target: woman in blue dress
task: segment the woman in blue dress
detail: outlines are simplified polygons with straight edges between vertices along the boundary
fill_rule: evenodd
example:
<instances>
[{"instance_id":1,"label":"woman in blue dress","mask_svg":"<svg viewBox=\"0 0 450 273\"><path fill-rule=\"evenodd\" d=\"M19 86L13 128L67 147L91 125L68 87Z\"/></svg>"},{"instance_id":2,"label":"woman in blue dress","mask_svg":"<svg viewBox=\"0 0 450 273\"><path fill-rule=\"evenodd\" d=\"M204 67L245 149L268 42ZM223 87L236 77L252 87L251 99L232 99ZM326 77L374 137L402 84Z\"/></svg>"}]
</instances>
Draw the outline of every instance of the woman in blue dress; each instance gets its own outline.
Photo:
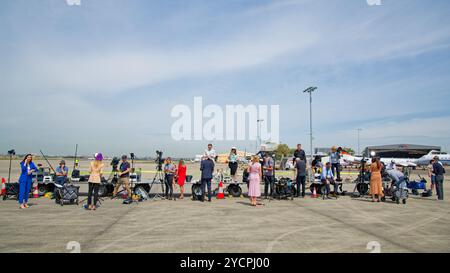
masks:
<instances>
[{"instance_id":1,"label":"woman in blue dress","mask_svg":"<svg viewBox=\"0 0 450 273\"><path fill-rule=\"evenodd\" d=\"M30 192L32 184L32 176L33 172L38 171L38 170L34 163L33 162L33 158L31 154L27 154L23 160L20 164L21 168L21 174L19 180L19 200L20 208L23 209L28 208L28 199Z\"/></svg>"}]
</instances>

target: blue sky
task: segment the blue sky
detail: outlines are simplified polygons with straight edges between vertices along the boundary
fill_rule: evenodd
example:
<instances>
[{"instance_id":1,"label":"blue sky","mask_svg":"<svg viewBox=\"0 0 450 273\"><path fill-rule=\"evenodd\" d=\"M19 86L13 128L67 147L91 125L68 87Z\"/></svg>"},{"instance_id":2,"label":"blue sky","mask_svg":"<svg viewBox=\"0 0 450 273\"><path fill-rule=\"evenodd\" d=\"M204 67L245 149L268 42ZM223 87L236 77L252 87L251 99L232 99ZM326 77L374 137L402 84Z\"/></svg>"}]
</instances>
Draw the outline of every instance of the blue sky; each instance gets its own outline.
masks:
<instances>
[{"instance_id":1,"label":"blue sky","mask_svg":"<svg viewBox=\"0 0 450 273\"><path fill-rule=\"evenodd\" d=\"M450 0L382 0L382 6L369 6L365 0L296 0L276 1L254 0L201 1L95 0L81 0L81 6L68 6L64 0L2 0L0 4L0 115L0 148L3 153L13 147L19 152L37 152L42 149L51 154L70 154L78 142L82 154L91 154L98 151L111 155L134 152L138 155L153 155L156 148L174 156L190 156L201 152L207 142L174 142L170 136L170 128L174 120L170 115L171 108L178 104L192 105L194 96L202 96L205 104L280 104L280 140L292 146L300 142L308 149L309 117L308 98L300 91L311 85L320 87L314 97L314 124L315 146L343 145L357 148L357 128L363 128L360 146L400 143L429 144L450 148L450 77ZM236 145L243 149L255 150L255 142L216 142L220 151Z\"/></svg>"}]
</instances>

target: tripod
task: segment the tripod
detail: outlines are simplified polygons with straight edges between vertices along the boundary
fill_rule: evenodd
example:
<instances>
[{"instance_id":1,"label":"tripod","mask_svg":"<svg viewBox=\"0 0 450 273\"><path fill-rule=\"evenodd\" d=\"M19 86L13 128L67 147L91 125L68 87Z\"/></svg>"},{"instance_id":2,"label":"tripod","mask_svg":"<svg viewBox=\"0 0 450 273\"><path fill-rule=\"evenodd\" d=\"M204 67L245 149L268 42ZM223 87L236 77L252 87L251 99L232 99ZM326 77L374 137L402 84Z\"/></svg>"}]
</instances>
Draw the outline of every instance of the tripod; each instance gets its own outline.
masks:
<instances>
[{"instance_id":1,"label":"tripod","mask_svg":"<svg viewBox=\"0 0 450 273\"><path fill-rule=\"evenodd\" d=\"M164 189L164 184L165 176L162 170L162 166L160 163L157 167L157 171L153 180L150 185L149 191L148 193L150 194L154 184L158 181L160 182L163 194L164 195L161 195L157 193L153 196L152 200L154 200L157 198L164 199L165 190Z\"/></svg>"},{"instance_id":2,"label":"tripod","mask_svg":"<svg viewBox=\"0 0 450 273\"><path fill-rule=\"evenodd\" d=\"M112 175L111 184L113 185L114 189L119 181L118 170L117 171L114 167L113 170L113 171L110 176L107 180L108 182L110 179ZM124 187L121 191L117 192L117 194L112 196L111 199L115 199L122 195L122 193L126 191L126 190Z\"/></svg>"}]
</instances>

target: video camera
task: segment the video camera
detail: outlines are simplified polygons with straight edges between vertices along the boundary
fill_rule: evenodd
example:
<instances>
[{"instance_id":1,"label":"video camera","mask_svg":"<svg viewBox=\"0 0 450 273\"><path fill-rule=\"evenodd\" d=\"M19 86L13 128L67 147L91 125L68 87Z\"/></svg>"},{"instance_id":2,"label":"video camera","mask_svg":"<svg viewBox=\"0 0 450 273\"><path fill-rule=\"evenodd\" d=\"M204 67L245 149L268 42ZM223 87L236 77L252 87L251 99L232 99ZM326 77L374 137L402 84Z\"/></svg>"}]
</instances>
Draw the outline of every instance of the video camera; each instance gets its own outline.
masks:
<instances>
[{"instance_id":1,"label":"video camera","mask_svg":"<svg viewBox=\"0 0 450 273\"><path fill-rule=\"evenodd\" d=\"M15 150L13 149L8 151L8 155L13 156L16 154Z\"/></svg>"},{"instance_id":2,"label":"video camera","mask_svg":"<svg viewBox=\"0 0 450 273\"><path fill-rule=\"evenodd\" d=\"M163 157L163 153L164 152L156 150L158 151L156 151L157 157L155 161L157 164L157 168L158 170L162 170L162 166L164 162Z\"/></svg>"},{"instance_id":3,"label":"video camera","mask_svg":"<svg viewBox=\"0 0 450 273\"><path fill-rule=\"evenodd\" d=\"M116 172L117 170L117 168L120 162L119 158L115 157L114 157L111 162L110 164L113 168L113 171Z\"/></svg>"}]
</instances>

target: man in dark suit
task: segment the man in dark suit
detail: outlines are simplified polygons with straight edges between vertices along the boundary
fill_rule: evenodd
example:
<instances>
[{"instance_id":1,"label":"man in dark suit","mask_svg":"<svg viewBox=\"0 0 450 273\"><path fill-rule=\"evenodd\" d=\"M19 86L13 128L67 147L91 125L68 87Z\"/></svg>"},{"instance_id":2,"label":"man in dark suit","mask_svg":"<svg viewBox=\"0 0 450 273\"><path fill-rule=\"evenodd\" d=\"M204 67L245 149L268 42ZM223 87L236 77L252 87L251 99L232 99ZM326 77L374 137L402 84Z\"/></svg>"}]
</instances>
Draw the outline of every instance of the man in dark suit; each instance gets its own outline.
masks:
<instances>
[{"instance_id":1,"label":"man in dark suit","mask_svg":"<svg viewBox=\"0 0 450 273\"><path fill-rule=\"evenodd\" d=\"M440 201L444 200L444 190L443 186L445 170L442 163L439 161L439 157L437 155L435 158L434 156L433 171L434 175L435 173L436 179L436 191L438 198Z\"/></svg>"},{"instance_id":2,"label":"man in dark suit","mask_svg":"<svg viewBox=\"0 0 450 273\"><path fill-rule=\"evenodd\" d=\"M208 157L203 157L200 167L201 173L201 182L202 194L201 201L204 202L205 194L205 187L209 188L208 189L208 201L211 202L211 195L212 197L211 190L211 182L213 177L214 167L214 162Z\"/></svg>"},{"instance_id":3,"label":"man in dark suit","mask_svg":"<svg viewBox=\"0 0 450 273\"><path fill-rule=\"evenodd\" d=\"M303 151L302 146L301 144L297 144L297 148L294 153L293 165L295 166L297 158L306 161L304 162L308 161L306 159L306 154L304 150Z\"/></svg>"}]
</instances>

